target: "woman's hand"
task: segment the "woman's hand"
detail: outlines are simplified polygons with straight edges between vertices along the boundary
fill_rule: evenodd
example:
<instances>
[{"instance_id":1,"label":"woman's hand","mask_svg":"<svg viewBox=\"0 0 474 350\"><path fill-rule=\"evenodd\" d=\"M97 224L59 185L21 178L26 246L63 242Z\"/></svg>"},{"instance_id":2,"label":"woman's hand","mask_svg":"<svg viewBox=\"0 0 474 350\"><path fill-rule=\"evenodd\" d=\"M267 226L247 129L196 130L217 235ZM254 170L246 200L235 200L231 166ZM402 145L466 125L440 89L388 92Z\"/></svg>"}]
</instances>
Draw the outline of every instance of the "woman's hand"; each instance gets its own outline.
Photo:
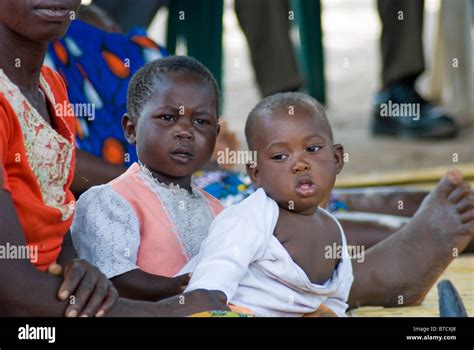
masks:
<instances>
[{"instance_id":1,"label":"woman's hand","mask_svg":"<svg viewBox=\"0 0 474 350\"><path fill-rule=\"evenodd\" d=\"M98 269L82 259L73 259L67 263L63 270L59 264L53 264L49 266L48 272L58 276L62 275L64 279L58 291L58 296L60 300L67 300L69 297L69 304L65 312L65 317L91 317L89 316L102 317L112 308L118 297L118 293L110 280Z\"/></svg>"}]
</instances>

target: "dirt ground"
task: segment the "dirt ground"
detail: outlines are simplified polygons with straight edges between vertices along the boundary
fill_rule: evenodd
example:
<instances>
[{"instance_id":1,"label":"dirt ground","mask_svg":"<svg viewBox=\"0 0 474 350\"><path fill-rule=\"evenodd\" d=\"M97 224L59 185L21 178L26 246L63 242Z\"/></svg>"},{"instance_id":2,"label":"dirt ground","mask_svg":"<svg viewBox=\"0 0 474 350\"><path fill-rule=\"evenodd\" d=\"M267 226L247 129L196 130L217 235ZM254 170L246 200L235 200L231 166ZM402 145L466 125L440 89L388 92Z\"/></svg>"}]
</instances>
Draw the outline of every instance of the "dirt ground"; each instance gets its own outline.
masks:
<instances>
[{"instance_id":1,"label":"dirt ground","mask_svg":"<svg viewBox=\"0 0 474 350\"><path fill-rule=\"evenodd\" d=\"M379 43L380 27L375 0L322 0L323 9L322 16L323 24L328 104L327 102L328 115L333 126L336 141L343 144L349 157L341 177L345 177L355 174L366 174L444 165L448 167L454 165L456 160L460 163L474 162L474 127L464 127L460 135L455 140L426 142L401 140L389 138L374 138L369 132L370 111L373 96L379 87ZM241 142L241 148L246 149L243 130L247 114L260 98L255 82L254 73L249 58L247 44L233 11L233 0L226 0L224 18L224 102L223 115L228 121L232 130L236 131ZM426 0L425 13L424 39L427 70L419 80L419 87L422 92L427 92L430 78L430 66L434 44L438 6L438 0ZM152 29L152 35L161 42L156 28L163 22L158 18ZM343 62L349 62L348 66L344 67ZM236 59L240 64L235 67Z\"/></svg>"}]
</instances>

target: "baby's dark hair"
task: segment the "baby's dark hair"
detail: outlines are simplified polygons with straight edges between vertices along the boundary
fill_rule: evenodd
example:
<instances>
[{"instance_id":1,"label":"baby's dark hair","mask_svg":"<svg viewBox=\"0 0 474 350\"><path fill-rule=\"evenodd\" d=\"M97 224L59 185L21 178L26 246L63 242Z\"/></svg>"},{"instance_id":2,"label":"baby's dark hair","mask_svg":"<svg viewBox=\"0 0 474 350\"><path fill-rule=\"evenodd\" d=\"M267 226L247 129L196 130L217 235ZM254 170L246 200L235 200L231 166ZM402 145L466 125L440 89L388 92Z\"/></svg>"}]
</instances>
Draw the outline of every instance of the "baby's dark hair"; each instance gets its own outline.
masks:
<instances>
[{"instance_id":1,"label":"baby's dark hair","mask_svg":"<svg viewBox=\"0 0 474 350\"><path fill-rule=\"evenodd\" d=\"M157 93L159 83L168 72L185 71L190 72L198 75L209 85L216 98L216 113L217 115L219 92L217 83L213 75L204 65L194 58L187 56L169 56L167 57L158 59L147 63L136 72L129 83L127 94L127 109L129 116L133 119L138 118L144 106L150 99L153 95Z\"/></svg>"},{"instance_id":2,"label":"baby's dark hair","mask_svg":"<svg viewBox=\"0 0 474 350\"><path fill-rule=\"evenodd\" d=\"M245 135L249 150L254 150L254 142L253 142L256 132L255 122L265 113L267 113L279 108L300 105L308 105L315 109L317 115L323 122L332 141L333 137L332 130L328 120L323 106L314 98L306 94L299 92L286 92L284 93L278 93L267 97L260 101L251 111L248 116L245 127Z\"/></svg>"}]
</instances>

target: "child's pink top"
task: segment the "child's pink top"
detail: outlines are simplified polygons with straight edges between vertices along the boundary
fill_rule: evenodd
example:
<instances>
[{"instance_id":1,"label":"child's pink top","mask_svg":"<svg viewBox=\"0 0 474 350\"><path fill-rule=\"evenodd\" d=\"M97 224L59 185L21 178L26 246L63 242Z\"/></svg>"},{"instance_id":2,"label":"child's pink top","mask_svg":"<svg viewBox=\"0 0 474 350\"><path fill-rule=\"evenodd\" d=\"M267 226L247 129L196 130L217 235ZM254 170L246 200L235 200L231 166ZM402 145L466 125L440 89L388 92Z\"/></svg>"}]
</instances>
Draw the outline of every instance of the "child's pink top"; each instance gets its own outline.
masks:
<instances>
[{"instance_id":1,"label":"child's pink top","mask_svg":"<svg viewBox=\"0 0 474 350\"><path fill-rule=\"evenodd\" d=\"M71 231L74 244L79 256L87 260L97 267L109 278L119 275L138 268L148 273L172 277L193 257L198 253L202 241L207 235L208 229L214 217L222 210L222 206L218 200L193 185L191 193L184 189L158 183L147 169L135 163L121 176L106 185L93 187L81 196L77 203L76 213Z\"/></svg>"}]
</instances>

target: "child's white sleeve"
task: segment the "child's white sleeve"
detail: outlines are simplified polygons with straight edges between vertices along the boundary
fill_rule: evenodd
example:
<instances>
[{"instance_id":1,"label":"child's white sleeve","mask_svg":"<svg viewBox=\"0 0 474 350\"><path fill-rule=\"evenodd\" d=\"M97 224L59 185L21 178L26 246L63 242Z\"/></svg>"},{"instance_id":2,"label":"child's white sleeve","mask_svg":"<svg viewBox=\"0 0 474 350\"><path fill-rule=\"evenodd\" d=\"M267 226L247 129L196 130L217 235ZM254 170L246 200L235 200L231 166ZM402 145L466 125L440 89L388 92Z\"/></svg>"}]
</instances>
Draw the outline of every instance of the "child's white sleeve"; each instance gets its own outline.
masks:
<instances>
[{"instance_id":1,"label":"child's white sleeve","mask_svg":"<svg viewBox=\"0 0 474 350\"><path fill-rule=\"evenodd\" d=\"M187 292L198 289L217 290L221 291L227 296L227 302L229 302L235 294L240 281L246 273L250 263L258 259L264 253L266 246L266 235L261 226L250 223L250 220L234 216L226 209L219 215L215 219L210 228L208 237L202 243L199 254L190 262L193 272L192 277L185 292Z\"/></svg>"},{"instance_id":2,"label":"child's white sleeve","mask_svg":"<svg viewBox=\"0 0 474 350\"><path fill-rule=\"evenodd\" d=\"M77 203L76 211L71 230L72 241L79 257L85 259L98 268L109 278L140 268L136 265L140 239L140 232L139 223L133 210L126 200L119 195L108 185L104 185L91 188L81 196Z\"/></svg>"}]
</instances>

